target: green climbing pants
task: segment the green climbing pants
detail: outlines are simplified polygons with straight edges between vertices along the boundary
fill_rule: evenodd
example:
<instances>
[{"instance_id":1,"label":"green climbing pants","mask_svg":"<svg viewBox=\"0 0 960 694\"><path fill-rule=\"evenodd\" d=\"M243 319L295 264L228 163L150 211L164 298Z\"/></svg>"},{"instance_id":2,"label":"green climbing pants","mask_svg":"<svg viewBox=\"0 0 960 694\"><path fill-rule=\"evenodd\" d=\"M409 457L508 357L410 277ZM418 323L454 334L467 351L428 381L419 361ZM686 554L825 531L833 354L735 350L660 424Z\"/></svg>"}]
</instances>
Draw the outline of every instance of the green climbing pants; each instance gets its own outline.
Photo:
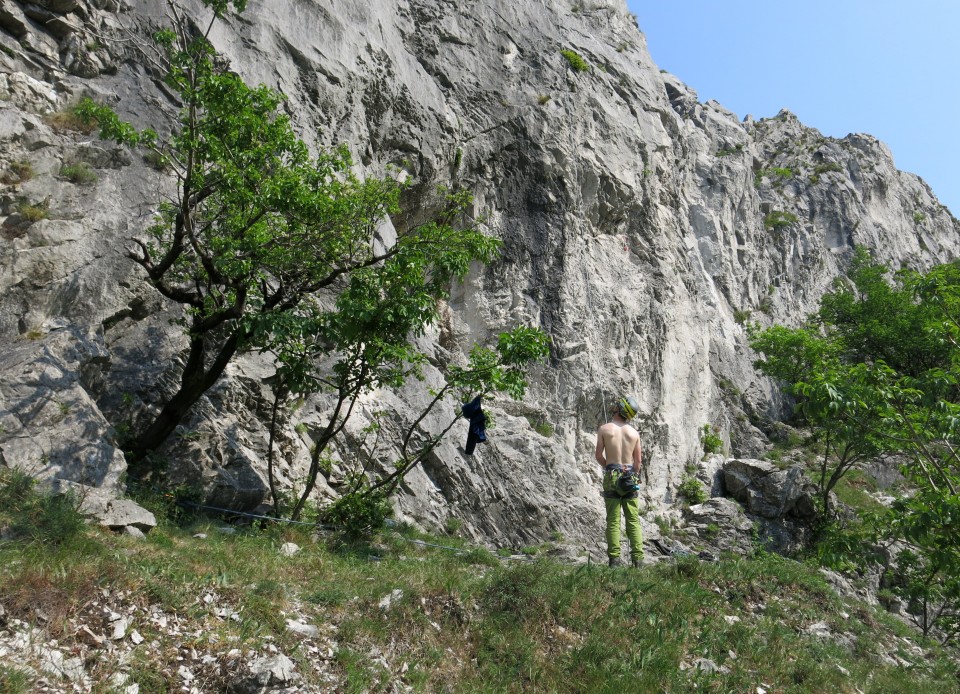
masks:
<instances>
[{"instance_id":1,"label":"green climbing pants","mask_svg":"<svg viewBox=\"0 0 960 694\"><path fill-rule=\"evenodd\" d=\"M630 552L631 560L638 561L643 558L642 532L639 520L639 498L605 498L606 514L606 531L607 553L610 558L619 558L621 553L620 541L621 537L620 519L622 506L626 527L626 535L630 544Z\"/></svg>"}]
</instances>

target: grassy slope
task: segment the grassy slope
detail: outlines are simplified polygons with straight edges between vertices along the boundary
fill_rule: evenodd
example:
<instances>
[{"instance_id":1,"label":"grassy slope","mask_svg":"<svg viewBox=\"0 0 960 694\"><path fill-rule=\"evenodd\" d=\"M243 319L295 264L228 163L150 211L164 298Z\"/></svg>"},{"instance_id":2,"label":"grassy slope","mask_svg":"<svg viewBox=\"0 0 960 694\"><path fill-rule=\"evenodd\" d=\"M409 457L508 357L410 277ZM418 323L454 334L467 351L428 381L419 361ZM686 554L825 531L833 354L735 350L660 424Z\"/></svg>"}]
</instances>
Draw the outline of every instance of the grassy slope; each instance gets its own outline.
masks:
<instances>
[{"instance_id":1,"label":"grassy slope","mask_svg":"<svg viewBox=\"0 0 960 694\"><path fill-rule=\"evenodd\" d=\"M389 691L397 681L419 691L499 692L520 691L579 692L663 691L766 692L848 692L957 691L957 667L952 657L872 607L842 603L812 567L769 555L709 564L691 560L634 570L563 566L545 559L504 563L482 549L457 553L415 542L414 534L387 533L372 543L345 545L316 541L303 530L283 527L226 534L207 521L183 525L164 523L142 541L88 528L58 544L37 540L0 543L0 641L32 623L61 650L84 661L90 689L109 693L115 672L128 673L144 693L180 690L184 667L199 691L219 691L251 661L278 651L294 659L306 691ZM24 672L32 657L10 652L0 659L0 691L33 692L43 675ZM308 637L287 628L290 618L319 628ZM278 548L290 540L304 547L296 556L284 556ZM709 673L695 666L700 657L710 660L725 671ZM120 639L111 639L119 615L129 622ZM811 635L807 628L824 621L831 636ZM68 692L67 681L47 674L44 679Z\"/></svg>"}]
</instances>

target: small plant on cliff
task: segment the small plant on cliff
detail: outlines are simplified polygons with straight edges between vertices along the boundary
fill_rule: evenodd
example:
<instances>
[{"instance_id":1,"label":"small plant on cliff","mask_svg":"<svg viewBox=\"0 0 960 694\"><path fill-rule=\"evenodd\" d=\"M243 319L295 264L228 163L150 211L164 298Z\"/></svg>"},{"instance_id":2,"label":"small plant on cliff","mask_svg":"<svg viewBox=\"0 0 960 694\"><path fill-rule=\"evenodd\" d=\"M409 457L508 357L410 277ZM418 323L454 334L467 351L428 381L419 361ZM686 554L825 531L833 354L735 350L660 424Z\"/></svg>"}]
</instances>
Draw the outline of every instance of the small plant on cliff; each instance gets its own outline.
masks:
<instances>
[{"instance_id":1,"label":"small plant on cliff","mask_svg":"<svg viewBox=\"0 0 960 694\"><path fill-rule=\"evenodd\" d=\"M707 500L708 496L703 484L695 477L691 475L687 475L683 479L677 489L677 495L682 498L690 505L696 505L702 503Z\"/></svg>"},{"instance_id":2,"label":"small plant on cliff","mask_svg":"<svg viewBox=\"0 0 960 694\"><path fill-rule=\"evenodd\" d=\"M723 440L718 436L713 428L708 424L704 424L701 430L701 441L705 455L708 455L720 452L723 445Z\"/></svg>"},{"instance_id":3,"label":"small plant on cliff","mask_svg":"<svg viewBox=\"0 0 960 694\"><path fill-rule=\"evenodd\" d=\"M19 215L29 222L34 223L49 217L49 204L46 200L38 203L32 203L23 198L17 205L17 211Z\"/></svg>"},{"instance_id":4,"label":"small plant on cliff","mask_svg":"<svg viewBox=\"0 0 960 694\"><path fill-rule=\"evenodd\" d=\"M560 51L562 56L566 59L570 67L576 72L583 72L589 70L589 63L581 56L576 52L570 49L564 49Z\"/></svg>"},{"instance_id":5,"label":"small plant on cliff","mask_svg":"<svg viewBox=\"0 0 960 694\"><path fill-rule=\"evenodd\" d=\"M10 163L7 170L0 177L0 183L9 184L24 182L30 180L34 175L33 165L28 160L18 160Z\"/></svg>"},{"instance_id":6,"label":"small plant on cliff","mask_svg":"<svg viewBox=\"0 0 960 694\"><path fill-rule=\"evenodd\" d=\"M70 108L65 110L48 114L43 117L43 120L54 132L62 134L72 132L78 132L84 134L89 134L93 132L96 127L96 122L80 114L77 108Z\"/></svg>"},{"instance_id":7,"label":"small plant on cliff","mask_svg":"<svg viewBox=\"0 0 960 694\"><path fill-rule=\"evenodd\" d=\"M798 221L797 216L791 213L783 211L771 211L764 219L764 227L768 229L777 230L790 226Z\"/></svg>"},{"instance_id":8,"label":"small plant on cliff","mask_svg":"<svg viewBox=\"0 0 960 694\"><path fill-rule=\"evenodd\" d=\"M98 178L97 174L89 164L84 162L73 164L66 164L61 167L60 176L73 183L79 185L91 185L97 182Z\"/></svg>"}]
</instances>

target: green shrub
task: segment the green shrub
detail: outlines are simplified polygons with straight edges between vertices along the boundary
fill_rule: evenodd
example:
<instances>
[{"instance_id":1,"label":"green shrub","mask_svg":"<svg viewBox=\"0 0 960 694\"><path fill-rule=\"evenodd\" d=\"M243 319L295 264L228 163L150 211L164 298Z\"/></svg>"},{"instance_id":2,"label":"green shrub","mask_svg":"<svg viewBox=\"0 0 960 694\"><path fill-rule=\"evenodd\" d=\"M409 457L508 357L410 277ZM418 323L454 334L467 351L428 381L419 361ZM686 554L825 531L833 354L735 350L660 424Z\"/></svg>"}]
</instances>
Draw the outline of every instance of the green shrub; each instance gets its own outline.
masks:
<instances>
[{"instance_id":1,"label":"green shrub","mask_svg":"<svg viewBox=\"0 0 960 694\"><path fill-rule=\"evenodd\" d=\"M926 216L923 212L919 211L915 211L912 216L915 224L922 224L926 220Z\"/></svg>"},{"instance_id":2,"label":"green shrub","mask_svg":"<svg viewBox=\"0 0 960 694\"><path fill-rule=\"evenodd\" d=\"M783 211L772 211L764 218L764 228L778 230L797 222L798 220L797 216L791 213Z\"/></svg>"},{"instance_id":3,"label":"green shrub","mask_svg":"<svg viewBox=\"0 0 960 694\"><path fill-rule=\"evenodd\" d=\"M815 166L814 173L818 175L829 172L839 172L843 170L841 166L834 162L825 162L827 163L822 163Z\"/></svg>"},{"instance_id":4,"label":"green shrub","mask_svg":"<svg viewBox=\"0 0 960 694\"><path fill-rule=\"evenodd\" d=\"M561 54L566 59L573 70L577 72L583 72L589 70L589 63L577 53L575 51L568 49L561 50Z\"/></svg>"},{"instance_id":5,"label":"green shrub","mask_svg":"<svg viewBox=\"0 0 960 694\"><path fill-rule=\"evenodd\" d=\"M457 517L449 516L445 522L445 532L450 535L455 535L459 532L463 525L463 521Z\"/></svg>"},{"instance_id":6,"label":"green shrub","mask_svg":"<svg viewBox=\"0 0 960 694\"><path fill-rule=\"evenodd\" d=\"M539 418L531 416L527 416L527 420L531 427L539 434L544 437L548 438L552 437L554 433L554 426L549 422Z\"/></svg>"},{"instance_id":7,"label":"green shrub","mask_svg":"<svg viewBox=\"0 0 960 694\"><path fill-rule=\"evenodd\" d=\"M355 538L370 534L381 529L392 512L391 506L384 495L376 492L365 493L359 492L352 492L341 497L321 511L321 520L336 527L341 530L349 537Z\"/></svg>"},{"instance_id":8,"label":"green shrub","mask_svg":"<svg viewBox=\"0 0 960 694\"><path fill-rule=\"evenodd\" d=\"M540 105L544 105L550 101L551 100L551 96L547 94L542 94L538 96L538 104Z\"/></svg>"},{"instance_id":9,"label":"green shrub","mask_svg":"<svg viewBox=\"0 0 960 694\"><path fill-rule=\"evenodd\" d=\"M744 145L742 143L736 145L732 148L723 147L716 152L716 157L723 157L743 152Z\"/></svg>"},{"instance_id":10,"label":"green shrub","mask_svg":"<svg viewBox=\"0 0 960 694\"><path fill-rule=\"evenodd\" d=\"M678 487L677 492L678 496L682 498L691 505L700 504L707 500L708 496L703 484L695 477L691 476L685 476Z\"/></svg>"},{"instance_id":11,"label":"green shrub","mask_svg":"<svg viewBox=\"0 0 960 694\"><path fill-rule=\"evenodd\" d=\"M778 187L782 185L784 181L794 177L796 172L787 167L775 167L758 170L755 174L754 181L755 187L760 187L763 177L774 177L774 184Z\"/></svg>"},{"instance_id":12,"label":"green shrub","mask_svg":"<svg viewBox=\"0 0 960 694\"><path fill-rule=\"evenodd\" d=\"M165 172L170 170L170 162L163 154L155 150L147 150L142 155L143 161L151 168L160 172Z\"/></svg>"},{"instance_id":13,"label":"green shrub","mask_svg":"<svg viewBox=\"0 0 960 694\"><path fill-rule=\"evenodd\" d=\"M85 162L71 164L64 164L60 170L60 176L77 185L91 185L98 180L98 176L91 166Z\"/></svg>"},{"instance_id":14,"label":"green shrub","mask_svg":"<svg viewBox=\"0 0 960 694\"><path fill-rule=\"evenodd\" d=\"M705 454L711 454L720 452L723 445L723 441L715 432L709 424L704 424L701 430L701 438L703 449Z\"/></svg>"}]
</instances>

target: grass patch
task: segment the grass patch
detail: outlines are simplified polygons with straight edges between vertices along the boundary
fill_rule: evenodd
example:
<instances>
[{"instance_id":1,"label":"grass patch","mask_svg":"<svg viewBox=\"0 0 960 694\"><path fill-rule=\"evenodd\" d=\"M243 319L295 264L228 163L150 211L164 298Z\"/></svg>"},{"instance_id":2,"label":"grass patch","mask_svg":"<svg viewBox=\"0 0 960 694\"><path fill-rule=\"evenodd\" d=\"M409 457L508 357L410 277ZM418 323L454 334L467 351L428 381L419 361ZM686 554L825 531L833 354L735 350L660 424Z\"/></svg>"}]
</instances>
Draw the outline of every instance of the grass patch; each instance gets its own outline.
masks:
<instances>
[{"instance_id":1,"label":"grass patch","mask_svg":"<svg viewBox=\"0 0 960 694\"><path fill-rule=\"evenodd\" d=\"M134 649L126 667L142 691L163 691L177 677L178 657L193 651L209 659L196 673L213 691L226 689L228 652L267 654L272 647L294 659L304 687L332 691L389 691L404 683L417 691L509 692L754 691L766 681L774 692L852 691L851 683L869 683L869 691L955 691L954 652L941 649L867 605L846 603L833 593L815 567L767 554L706 564L692 559L631 570L592 565L568 566L542 558L504 562L453 537L436 538L404 528L354 542L314 537L308 529L277 527L221 533L219 523L190 519L162 523L141 541L86 527L68 541L51 544L31 542L0 542L0 601L9 617L36 621L37 609L47 618L39 625L64 648L83 654L92 675L109 670L107 651L92 650L76 638L76 620L95 625L91 615L103 606L129 616L150 647ZM38 682L6 665L0 674L5 691L34 691ZM33 493L19 482L4 489L0 507L0 527L8 527L13 513L10 501ZM287 629L291 617L318 627L321 636L304 637ZM806 628L820 621L843 640L809 636ZM698 658L709 658L727 670L708 675L692 666ZM290 558L278 552L284 542L297 542L302 550ZM887 665L888 654L909 661L910 668ZM912 652L902 635L924 648L922 655ZM158 614L177 629L161 626Z\"/></svg>"},{"instance_id":2,"label":"grass patch","mask_svg":"<svg viewBox=\"0 0 960 694\"><path fill-rule=\"evenodd\" d=\"M17 160L9 164L7 169L0 177L0 183L7 184L12 184L25 182L32 179L35 174L32 164L26 160Z\"/></svg>"},{"instance_id":3,"label":"grass patch","mask_svg":"<svg viewBox=\"0 0 960 694\"><path fill-rule=\"evenodd\" d=\"M27 222L34 223L49 218L49 206L47 201L43 201L38 203L32 203L23 198L17 205L17 211Z\"/></svg>"},{"instance_id":4,"label":"grass patch","mask_svg":"<svg viewBox=\"0 0 960 694\"><path fill-rule=\"evenodd\" d=\"M32 679L28 673L22 670L9 666L0 664L0 690L6 694L28 694L32 689L31 683Z\"/></svg>"},{"instance_id":5,"label":"grass patch","mask_svg":"<svg viewBox=\"0 0 960 694\"><path fill-rule=\"evenodd\" d=\"M59 134L64 134L77 132L84 134L91 134L96 128L98 124L94 121L89 121L81 117L77 112L75 108L69 108L64 110L48 114L43 117L43 121L55 132Z\"/></svg>"},{"instance_id":6,"label":"grass patch","mask_svg":"<svg viewBox=\"0 0 960 694\"><path fill-rule=\"evenodd\" d=\"M97 182L98 176L91 166L85 162L71 164L64 164L60 170L60 176L74 184L81 185L91 185Z\"/></svg>"}]
</instances>

